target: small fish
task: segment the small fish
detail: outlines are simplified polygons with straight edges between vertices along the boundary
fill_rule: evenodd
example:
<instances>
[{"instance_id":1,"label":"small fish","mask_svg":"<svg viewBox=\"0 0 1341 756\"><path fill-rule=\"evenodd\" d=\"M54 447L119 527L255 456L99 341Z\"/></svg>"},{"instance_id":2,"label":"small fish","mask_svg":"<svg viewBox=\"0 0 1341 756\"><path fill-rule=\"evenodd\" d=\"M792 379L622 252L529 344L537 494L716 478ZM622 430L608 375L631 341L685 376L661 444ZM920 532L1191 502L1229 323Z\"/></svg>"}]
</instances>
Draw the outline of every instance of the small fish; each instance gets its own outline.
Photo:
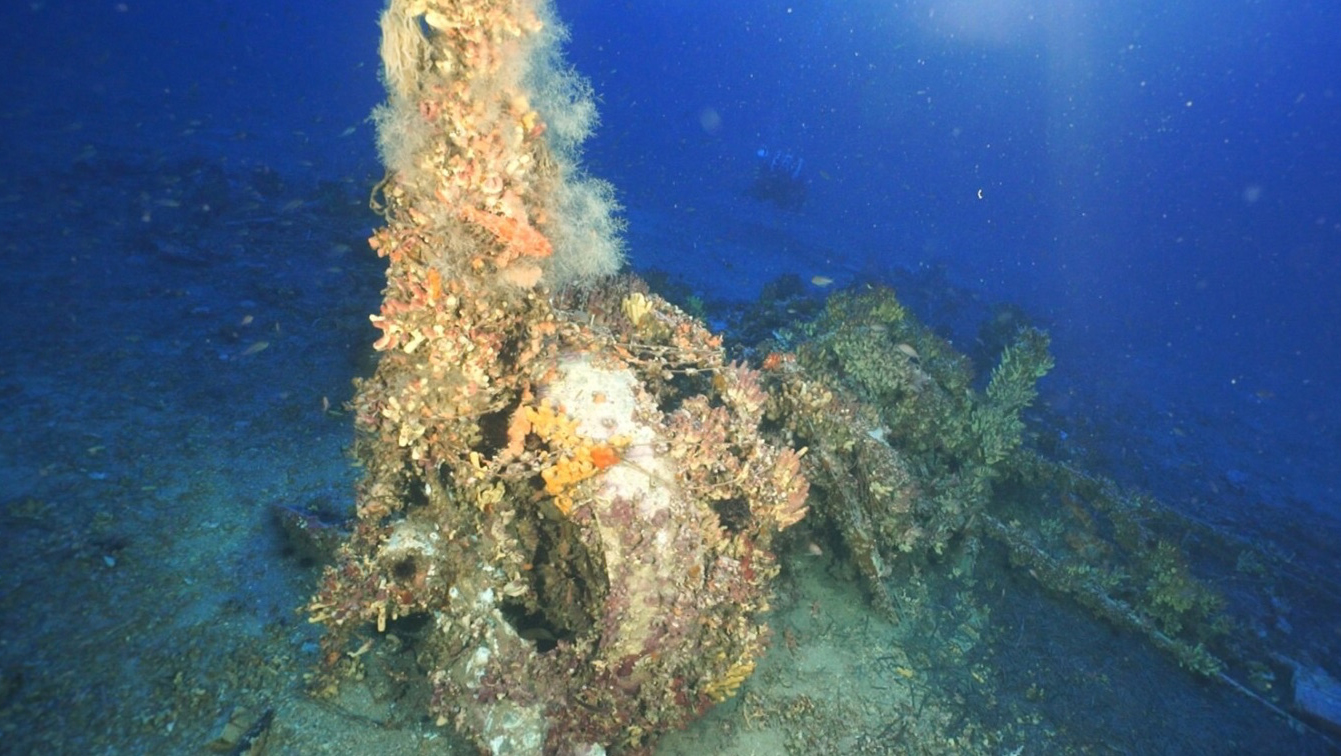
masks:
<instances>
[{"instance_id":1,"label":"small fish","mask_svg":"<svg viewBox=\"0 0 1341 756\"><path fill-rule=\"evenodd\" d=\"M275 712L273 708L267 708L262 714L246 731L241 734L229 752L230 756L260 756L265 753L270 729L273 722Z\"/></svg>"},{"instance_id":2,"label":"small fish","mask_svg":"<svg viewBox=\"0 0 1341 756\"><path fill-rule=\"evenodd\" d=\"M211 751L232 756L261 756L265 751L269 733L275 713L273 708L268 708L253 720L253 712L240 707L234 709L220 735L206 746Z\"/></svg>"},{"instance_id":3,"label":"small fish","mask_svg":"<svg viewBox=\"0 0 1341 756\"><path fill-rule=\"evenodd\" d=\"M821 275L816 275L810 279L810 282L817 287L826 287L831 285L835 282L832 278Z\"/></svg>"},{"instance_id":4,"label":"small fish","mask_svg":"<svg viewBox=\"0 0 1341 756\"><path fill-rule=\"evenodd\" d=\"M898 343L895 348L902 353L911 358L920 360L920 356L912 345L905 343Z\"/></svg>"},{"instance_id":5,"label":"small fish","mask_svg":"<svg viewBox=\"0 0 1341 756\"><path fill-rule=\"evenodd\" d=\"M263 341L256 341L249 346L242 352L242 356L249 356L260 352L266 349L269 345L268 341L261 340Z\"/></svg>"},{"instance_id":6,"label":"small fish","mask_svg":"<svg viewBox=\"0 0 1341 756\"><path fill-rule=\"evenodd\" d=\"M357 128L354 126L350 126L343 131L338 137L342 138L350 136L356 132Z\"/></svg>"}]
</instances>

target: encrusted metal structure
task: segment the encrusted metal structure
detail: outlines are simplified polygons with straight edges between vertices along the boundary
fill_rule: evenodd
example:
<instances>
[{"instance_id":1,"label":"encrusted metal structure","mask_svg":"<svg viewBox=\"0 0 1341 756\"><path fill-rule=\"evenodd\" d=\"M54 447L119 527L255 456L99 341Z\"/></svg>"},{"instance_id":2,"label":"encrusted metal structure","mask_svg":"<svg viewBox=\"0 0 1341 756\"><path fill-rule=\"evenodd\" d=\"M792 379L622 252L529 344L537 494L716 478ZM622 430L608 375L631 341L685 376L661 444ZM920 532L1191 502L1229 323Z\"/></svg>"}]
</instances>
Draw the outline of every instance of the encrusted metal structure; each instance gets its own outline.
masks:
<instances>
[{"instance_id":1,"label":"encrusted metal structure","mask_svg":"<svg viewBox=\"0 0 1341 756\"><path fill-rule=\"evenodd\" d=\"M364 470L357 497L357 526L339 551L308 611L325 627L325 679L333 681L408 642L430 712L494 754L636 752L735 692L764 648L773 537L805 515L807 488L798 452L769 443L759 432L766 398L753 369L725 362L718 338L634 281L607 276L619 265L618 226L607 186L580 173L575 150L591 121L584 87L557 65L558 28L543 3L532 0L392 0L383 17L383 61L389 100L376 114L387 171L376 202L387 221L370 242L388 264L375 375L360 382L355 400L356 455Z\"/></svg>"}]
</instances>

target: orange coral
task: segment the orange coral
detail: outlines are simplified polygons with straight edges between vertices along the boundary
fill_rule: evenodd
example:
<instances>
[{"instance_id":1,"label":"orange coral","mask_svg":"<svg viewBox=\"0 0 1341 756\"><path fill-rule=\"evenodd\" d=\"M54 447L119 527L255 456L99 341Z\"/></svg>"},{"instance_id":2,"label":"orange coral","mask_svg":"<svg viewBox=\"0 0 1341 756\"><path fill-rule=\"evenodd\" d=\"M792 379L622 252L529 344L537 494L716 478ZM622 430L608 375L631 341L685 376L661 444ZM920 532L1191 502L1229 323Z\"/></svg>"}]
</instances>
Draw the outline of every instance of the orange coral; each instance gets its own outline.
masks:
<instances>
[{"instance_id":1,"label":"orange coral","mask_svg":"<svg viewBox=\"0 0 1341 756\"><path fill-rule=\"evenodd\" d=\"M544 492L553 498L553 502L562 514L567 515L575 505L569 492L571 488L614 463L609 457L618 455L606 444L594 445L577 431L577 423L547 398L537 406L525 406L520 411L520 418L512 432L533 433L548 442L553 450L563 455L549 466L542 469L540 474L545 483ZM592 450L599 450L594 459Z\"/></svg>"},{"instance_id":2,"label":"orange coral","mask_svg":"<svg viewBox=\"0 0 1341 756\"><path fill-rule=\"evenodd\" d=\"M622 435L604 443L598 443L582 435L577 428L577 422L546 398L536 406L524 406L515 414L508 435L520 437L532 433L546 441L559 458L540 471L545 493L552 497L555 505L562 514L569 514L574 504L570 492L574 486L619 463L621 459L621 449L629 443Z\"/></svg>"},{"instance_id":3,"label":"orange coral","mask_svg":"<svg viewBox=\"0 0 1341 756\"><path fill-rule=\"evenodd\" d=\"M573 509L574 502L569 492L572 487L596 474L598 470L591 461L585 447L574 456L560 459L552 466L541 470L541 476L545 483L545 492L551 496L554 504L561 514L566 515Z\"/></svg>"},{"instance_id":4,"label":"orange coral","mask_svg":"<svg viewBox=\"0 0 1341 756\"><path fill-rule=\"evenodd\" d=\"M520 217L501 216L468 206L461 209L460 213L463 218L489 231L503 246L503 252L496 260L496 264L501 268L522 257L546 258L552 254L552 246L549 240L529 223L524 215Z\"/></svg>"},{"instance_id":5,"label":"orange coral","mask_svg":"<svg viewBox=\"0 0 1341 756\"><path fill-rule=\"evenodd\" d=\"M441 274L435 269L430 268L426 275L427 300L431 304L435 304L442 292L442 281Z\"/></svg>"},{"instance_id":6,"label":"orange coral","mask_svg":"<svg viewBox=\"0 0 1341 756\"><path fill-rule=\"evenodd\" d=\"M599 469L605 469L618 463L621 458L619 453L611 444L599 444L591 447L589 451L589 455L594 466Z\"/></svg>"},{"instance_id":7,"label":"orange coral","mask_svg":"<svg viewBox=\"0 0 1341 756\"><path fill-rule=\"evenodd\" d=\"M546 440L561 445L570 445L578 436L575 422L560 407L556 407L549 399L543 399L538 406L526 406L521 410L527 424L525 432L533 433Z\"/></svg>"}]
</instances>

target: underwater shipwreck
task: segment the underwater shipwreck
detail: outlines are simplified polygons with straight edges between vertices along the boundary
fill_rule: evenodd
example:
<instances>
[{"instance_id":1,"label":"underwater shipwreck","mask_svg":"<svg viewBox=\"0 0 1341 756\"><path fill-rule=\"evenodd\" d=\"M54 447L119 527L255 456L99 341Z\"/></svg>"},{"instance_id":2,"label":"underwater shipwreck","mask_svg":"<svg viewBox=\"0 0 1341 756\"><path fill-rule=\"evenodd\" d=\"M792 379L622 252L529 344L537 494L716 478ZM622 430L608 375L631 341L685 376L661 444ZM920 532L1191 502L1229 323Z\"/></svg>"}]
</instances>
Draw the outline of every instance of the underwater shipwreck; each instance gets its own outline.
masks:
<instances>
[{"instance_id":1,"label":"underwater shipwreck","mask_svg":"<svg viewBox=\"0 0 1341 756\"><path fill-rule=\"evenodd\" d=\"M1267 716L1325 729L1335 684L1319 671L1295 669L1323 704L1275 703L1262 685L1291 671L1230 616L1225 598L1192 569L1214 549L1266 572L1274 560L1202 531L1200 553L1189 554L1176 535L1189 525L1158 503L1048 455L1032 442L1024 414L1052 363L1046 332L1026 325L1002 335L995 365L985 377L946 340L918 322L889 288L869 287L833 293L821 309L749 346L730 348L700 320L621 272L622 244L613 188L583 171L579 148L596 121L591 92L559 57L563 31L549 4L532 0L392 0L380 20L386 103L374 114L387 177L374 189L373 205L385 222L369 242L387 265L374 374L359 381L350 409L356 426L357 520L337 538L306 613L325 630L311 693L327 699L378 676L405 681L402 694L438 726L454 728L483 752L518 754L650 753L660 740L739 694L770 646L795 642L774 636L768 618L785 548L838 553L869 604L891 622L915 623L931 595L924 575L980 573L986 548L1007 556L1009 570L1147 642L1186 672L1231 691ZM951 739L927 713L853 752L988 752L998 743ZM894 659L893 673L912 679L914 664Z\"/></svg>"}]
</instances>

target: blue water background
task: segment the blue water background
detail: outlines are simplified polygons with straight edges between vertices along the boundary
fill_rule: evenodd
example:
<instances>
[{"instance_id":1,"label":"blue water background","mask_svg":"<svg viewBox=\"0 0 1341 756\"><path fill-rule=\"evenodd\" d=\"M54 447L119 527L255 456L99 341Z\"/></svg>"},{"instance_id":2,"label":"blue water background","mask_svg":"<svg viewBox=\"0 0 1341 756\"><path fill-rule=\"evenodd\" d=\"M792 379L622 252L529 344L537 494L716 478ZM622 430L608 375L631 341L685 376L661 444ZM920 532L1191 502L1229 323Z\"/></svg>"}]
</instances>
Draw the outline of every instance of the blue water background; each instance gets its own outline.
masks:
<instances>
[{"instance_id":1,"label":"blue water background","mask_svg":"<svg viewBox=\"0 0 1341 756\"><path fill-rule=\"evenodd\" d=\"M803 156L810 197L801 213L809 246L823 249L813 273L838 277L945 264L966 284L1047 317L1062 349L1145 352L1187 367L1188 378L1316 404L1318 384L1334 383L1341 358L1337 294L1341 289L1341 36L1341 9L1330 4L1226 3L962 3L560 3L559 10L574 33L568 56L601 97L602 126L588 149L593 171L614 181L634 213L741 196L761 146L780 147ZM4 31L14 58L0 79L8 120L0 155L15 174L76 155L89 145L209 156L237 169L264 163L292 180L364 180L379 173L366 116L379 97L374 2L312 4L109 2L75 5L35 1L5 6ZM743 199L725 210L748 226L761 209Z\"/></svg>"},{"instance_id":2,"label":"blue water background","mask_svg":"<svg viewBox=\"0 0 1341 756\"><path fill-rule=\"evenodd\" d=\"M605 99L603 132L592 148L593 162L627 192L634 206L658 196L689 204L744 184L756 147L779 143L805 156L812 197L802 212L821 224L834 269L876 274L889 267L948 264L959 280L1049 318L1062 351L1117 363L1128 353L1150 355L1201 388L1235 386L1244 396L1270 396L1323 423L1307 406L1328 403L1341 363L1337 293L1341 291L1341 65L1341 8L1331 4L1227 3L914 3L762 2L670 9L666 3L628 4L613 12L600 3L573 4L574 59ZM1314 428L1335 447L1336 427ZM704 112L721 119L704 129Z\"/></svg>"}]
</instances>

